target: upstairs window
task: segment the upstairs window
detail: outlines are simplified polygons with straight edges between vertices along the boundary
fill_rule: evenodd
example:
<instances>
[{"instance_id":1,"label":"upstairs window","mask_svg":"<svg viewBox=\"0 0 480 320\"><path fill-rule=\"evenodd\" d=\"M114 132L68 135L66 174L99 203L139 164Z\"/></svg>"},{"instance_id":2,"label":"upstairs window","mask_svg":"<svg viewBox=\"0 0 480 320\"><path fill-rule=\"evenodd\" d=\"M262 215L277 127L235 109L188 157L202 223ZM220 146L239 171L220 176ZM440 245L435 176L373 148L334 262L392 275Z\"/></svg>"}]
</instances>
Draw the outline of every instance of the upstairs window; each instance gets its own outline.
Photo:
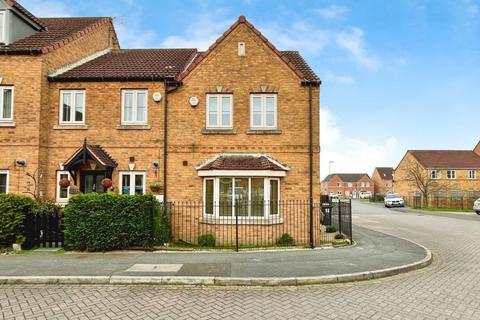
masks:
<instances>
[{"instance_id":1,"label":"upstairs window","mask_svg":"<svg viewBox=\"0 0 480 320\"><path fill-rule=\"evenodd\" d=\"M0 122L8 122L13 121L13 101L14 91L13 87L7 86L1 86L0 89Z\"/></svg>"},{"instance_id":2,"label":"upstairs window","mask_svg":"<svg viewBox=\"0 0 480 320\"><path fill-rule=\"evenodd\" d=\"M251 94L251 128L256 129L273 129L277 128L277 94Z\"/></svg>"},{"instance_id":3,"label":"upstairs window","mask_svg":"<svg viewBox=\"0 0 480 320\"><path fill-rule=\"evenodd\" d=\"M469 170L469 179L471 180L475 180L476 178L476 170Z\"/></svg>"},{"instance_id":4,"label":"upstairs window","mask_svg":"<svg viewBox=\"0 0 480 320\"><path fill-rule=\"evenodd\" d=\"M456 171L454 170L447 170L447 179L456 179Z\"/></svg>"},{"instance_id":5,"label":"upstairs window","mask_svg":"<svg viewBox=\"0 0 480 320\"><path fill-rule=\"evenodd\" d=\"M216 129L214 128L227 129L232 128L233 116L233 104L232 102L234 97L230 94L207 94L206 122L206 127Z\"/></svg>"},{"instance_id":6,"label":"upstairs window","mask_svg":"<svg viewBox=\"0 0 480 320\"><path fill-rule=\"evenodd\" d=\"M440 170L438 170L434 169L436 170L431 170L431 179L437 180L435 179L440 179Z\"/></svg>"},{"instance_id":7,"label":"upstairs window","mask_svg":"<svg viewBox=\"0 0 480 320\"><path fill-rule=\"evenodd\" d=\"M129 125L146 125L147 123L148 110L147 101L147 90L122 90L122 124Z\"/></svg>"},{"instance_id":8,"label":"upstairs window","mask_svg":"<svg viewBox=\"0 0 480 320\"><path fill-rule=\"evenodd\" d=\"M85 124L85 90L60 90L60 125L68 125Z\"/></svg>"},{"instance_id":9,"label":"upstairs window","mask_svg":"<svg viewBox=\"0 0 480 320\"><path fill-rule=\"evenodd\" d=\"M4 11L0 11L0 43L5 43L6 41L6 24L5 13Z\"/></svg>"}]
</instances>

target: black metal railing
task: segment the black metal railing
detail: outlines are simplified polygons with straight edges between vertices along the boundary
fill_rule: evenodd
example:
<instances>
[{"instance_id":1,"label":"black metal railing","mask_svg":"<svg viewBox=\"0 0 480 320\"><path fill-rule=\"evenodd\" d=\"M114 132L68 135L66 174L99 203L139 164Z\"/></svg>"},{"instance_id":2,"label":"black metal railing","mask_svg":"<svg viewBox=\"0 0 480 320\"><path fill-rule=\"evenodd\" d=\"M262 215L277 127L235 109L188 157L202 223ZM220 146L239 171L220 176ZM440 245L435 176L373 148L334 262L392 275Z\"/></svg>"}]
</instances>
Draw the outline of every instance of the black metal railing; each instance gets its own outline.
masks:
<instances>
[{"instance_id":1,"label":"black metal railing","mask_svg":"<svg viewBox=\"0 0 480 320\"><path fill-rule=\"evenodd\" d=\"M322 209L325 216L323 220L323 224L332 228L331 230L335 230L336 234L340 234L346 236L353 242L352 217L352 207L350 199L340 199L336 201L322 202Z\"/></svg>"}]
</instances>

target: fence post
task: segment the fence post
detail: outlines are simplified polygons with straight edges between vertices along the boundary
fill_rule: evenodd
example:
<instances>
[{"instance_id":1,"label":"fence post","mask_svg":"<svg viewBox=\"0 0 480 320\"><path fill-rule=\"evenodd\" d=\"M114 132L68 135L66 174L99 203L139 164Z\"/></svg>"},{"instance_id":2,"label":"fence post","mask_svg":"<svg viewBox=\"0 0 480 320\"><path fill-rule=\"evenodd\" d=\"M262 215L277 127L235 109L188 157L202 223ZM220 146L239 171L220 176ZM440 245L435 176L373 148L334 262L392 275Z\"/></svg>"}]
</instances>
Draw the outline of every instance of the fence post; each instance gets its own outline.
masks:
<instances>
[{"instance_id":1,"label":"fence post","mask_svg":"<svg viewBox=\"0 0 480 320\"><path fill-rule=\"evenodd\" d=\"M313 212L314 214L313 205L313 199L311 198L309 202L309 226L310 240L310 246L313 250L314 246L314 236L313 231L314 233L314 228L313 223L314 225L314 221Z\"/></svg>"},{"instance_id":2,"label":"fence post","mask_svg":"<svg viewBox=\"0 0 480 320\"><path fill-rule=\"evenodd\" d=\"M342 231L341 212L341 205L342 203L340 199L339 198L338 205L338 228L340 233L344 233Z\"/></svg>"},{"instance_id":3,"label":"fence post","mask_svg":"<svg viewBox=\"0 0 480 320\"><path fill-rule=\"evenodd\" d=\"M236 252L240 251L239 250L239 246L238 231L238 214L236 210L235 212L236 228Z\"/></svg>"},{"instance_id":4,"label":"fence post","mask_svg":"<svg viewBox=\"0 0 480 320\"><path fill-rule=\"evenodd\" d=\"M352 208L352 203L350 198L349 205L349 220L350 241L352 245L353 239L353 235L352 218L352 213L353 215Z\"/></svg>"}]
</instances>

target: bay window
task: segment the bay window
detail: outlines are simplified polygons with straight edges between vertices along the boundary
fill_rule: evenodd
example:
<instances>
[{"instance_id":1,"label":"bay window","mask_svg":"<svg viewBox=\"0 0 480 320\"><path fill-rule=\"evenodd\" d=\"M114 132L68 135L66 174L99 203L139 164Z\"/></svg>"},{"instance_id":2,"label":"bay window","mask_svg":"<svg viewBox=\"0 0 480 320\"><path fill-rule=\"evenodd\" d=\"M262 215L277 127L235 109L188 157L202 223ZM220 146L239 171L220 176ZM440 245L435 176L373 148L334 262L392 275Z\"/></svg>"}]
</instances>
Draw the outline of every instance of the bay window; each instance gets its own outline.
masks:
<instances>
[{"instance_id":1,"label":"bay window","mask_svg":"<svg viewBox=\"0 0 480 320\"><path fill-rule=\"evenodd\" d=\"M14 92L12 86L0 86L0 122L9 122L13 121L13 96Z\"/></svg>"},{"instance_id":2,"label":"bay window","mask_svg":"<svg viewBox=\"0 0 480 320\"><path fill-rule=\"evenodd\" d=\"M260 218L266 218L279 216L280 185L280 180L276 178L252 177L213 177L204 179L204 194L205 214L221 218L225 217Z\"/></svg>"},{"instance_id":3,"label":"bay window","mask_svg":"<svg viewBox=\"0 0 480 320\"><path fill-rule=\"evenodd\" d=\"M251 102L250 100L251 108L251 129L273 129L277 128L277 94L251 94Z\"/></svg>"},{"instance_id":4,"label":"bay window","mask_svg":"<svg viewBox=\"0 0 480 320\"><path fill-rule=\"evenodd\" d=\"M206 102L206 127L212 129L228 129L233 127L233 96L230 94L207 94Z\"/></svg>"},{"instance_id":5,"label":"bay window","mask_svg":"<svg viewBox=\"0 0 480 320\"><path fill-rule=\"evenodd\" d=\"M143 194L145 193L145 172L120 172L120 194L134 195Z\"/></svg>"},{"instance_id":6,"label":"bay window","mask_svg":"<svg viewBox=\"0 0 480 320\"><path fill-rule=\"evenodd\" d=\"M147 125L148 114L147 95L147 90L122 90L122 124L129 125Z\"/></svg>"},{"instance_id":7,"label":"bay window","mask_svg":"<svg viewBox=\"0 0 480 320\"><path fill-rule=\"evenodd\" d=\"M85 124L85 90L60 90L60 125L68 125Z\"/></svg>"}]
</instances>

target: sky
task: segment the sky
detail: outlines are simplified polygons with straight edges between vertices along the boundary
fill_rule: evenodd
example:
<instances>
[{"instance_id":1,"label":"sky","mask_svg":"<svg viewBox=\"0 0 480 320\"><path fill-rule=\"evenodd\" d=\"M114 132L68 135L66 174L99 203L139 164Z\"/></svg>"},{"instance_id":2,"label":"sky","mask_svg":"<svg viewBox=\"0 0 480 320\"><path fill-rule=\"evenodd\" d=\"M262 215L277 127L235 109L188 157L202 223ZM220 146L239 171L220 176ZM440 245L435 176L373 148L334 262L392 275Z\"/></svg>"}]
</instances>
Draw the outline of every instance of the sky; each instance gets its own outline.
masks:
<instances>
[{"instance_id":1,"label":"sky","mask_svg":"<svg viewBox=\"0 0 480 320\"><path fill-rule=\"evenodd\" d=\"M376 166L396 166L408 149L472 149L480 139L480 0L365 0L361 1L259 0L220 1L216 0L182 1L141 0L19 0L21 4L38 16L112 16L122 48L194 47L205 51L240 15L244 15L280 50L298 50L321 79L321 177L328 175L330 161L332 172L364 172L371 174Z\"/></svg>"}]
</instances>

